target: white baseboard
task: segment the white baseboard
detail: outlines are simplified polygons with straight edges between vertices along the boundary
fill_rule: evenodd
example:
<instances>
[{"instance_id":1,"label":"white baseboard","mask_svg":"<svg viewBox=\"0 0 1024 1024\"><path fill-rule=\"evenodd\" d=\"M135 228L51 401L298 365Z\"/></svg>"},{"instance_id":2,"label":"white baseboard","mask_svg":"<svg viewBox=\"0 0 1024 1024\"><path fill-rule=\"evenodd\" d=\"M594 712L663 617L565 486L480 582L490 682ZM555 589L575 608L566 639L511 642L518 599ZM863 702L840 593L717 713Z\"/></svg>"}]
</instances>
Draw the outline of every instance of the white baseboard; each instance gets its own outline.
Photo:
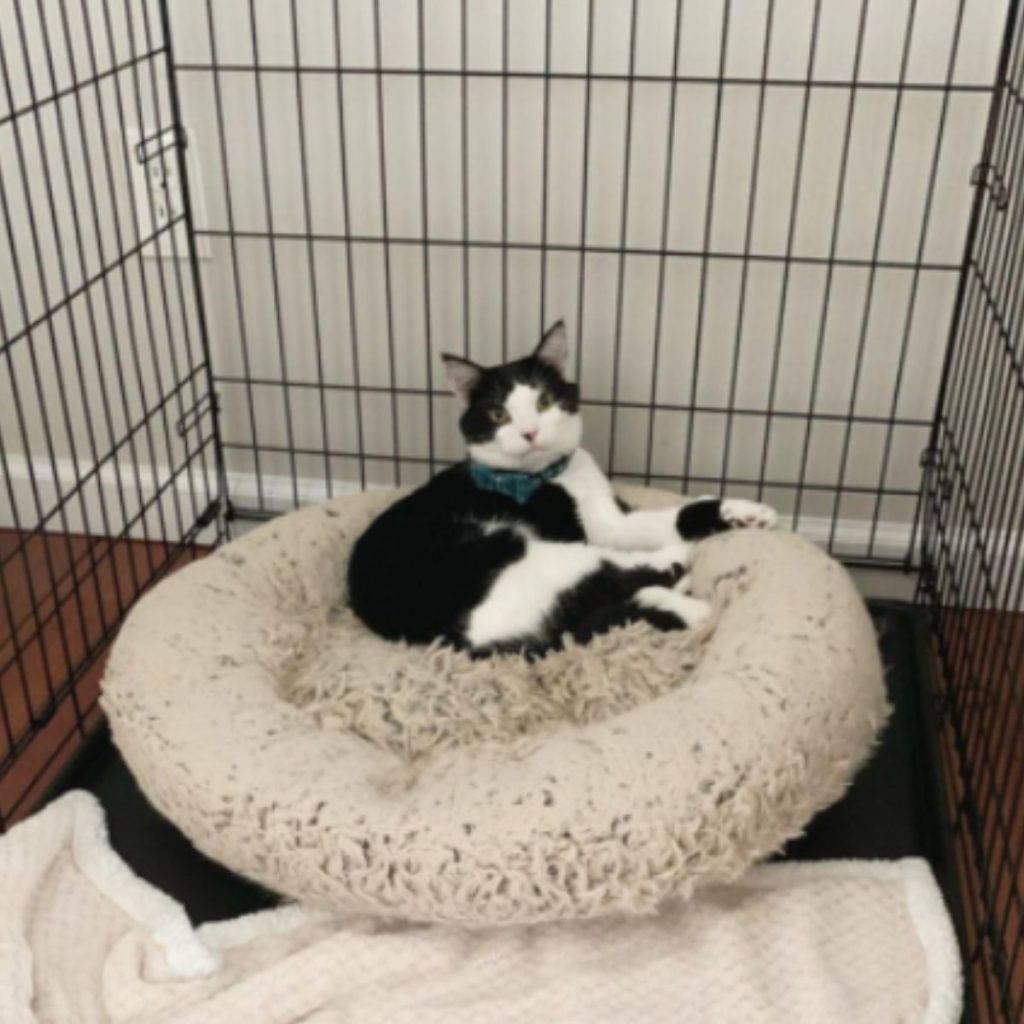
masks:
<instances>
[{"instance_id":1,"label":"white baseboard","mask_svg":"<svg viewBox=\"0 0 1024 1024\"><path fill-rule=\"evenodd\" d=\"M8 453L6 463L22 530L34 527L40 517L60 507L60 511L48 520L46 530L99 534L121 532L124 522L137 516L141 507L153 503L146 517L149 537L162 537L164 523L172 540L178 538L179 507L185 531L207 504L207 494L216 495L216 482L212 467L206 476L198 466L168 485L170 474L166 466L139 465L138 474L130 463L104 464L97 475L88 476L92 467L83 464L78 473L71 459L58 459L55 466L47 459ZM273 514L293 509L296 489L290 476L263 474L259 488L254 473L228 472L228 491L235 505L256 508L262 495L263 507ZM874 530L874 556L882 559L901 559L906 554L912 533L910 523L881 521ZM866 550L872 535L871 522L859 519L841 519L835 524L834 541L837 552L854 557ZM312 504L328 499L326 481L321 477L300 477L296 484L300 504ZM801 516L800 532L823 546L833 535L833 522L830 518ZM0 495L0 527L11 528L17 523L6 488ZM356 493L360 489L358 481L333 480L333 494ZM142 540L147 534L140 521L127 535ZM165 488L158 502L152 501L158 488ZM76 490L78 480L88 477L85 483ZM201 538L212 539L212 530ZM369 484L371 490L384 486Z\"/></svg>"},{"instance_id":2,"label":"white baseboard","mask_svg":"<svg viewBox=\"0 0 1024 1024\"><path fill-rule=\"evenodd\" d=\"M870 547L873 559L890 561L905 559L913 537L913 528L911 523L880 520L873 529L870 519L843 518L836 520L833 532L833 519L825 517L800 516L799 533L826 548L831 541L838 557L848 557L852 559L863 559ZM915 560L918 553L915 542Z\"/></svg>"},{"instance_id":3,"label":"white baseboard","mask_svg":"<svg viewBox=\"0 0 1024 1024\"><path fill-rule=\"evenodd\" d=\"M7 453L5 460L10 486L0 493L0 527L32 530L43 520L43 532L63 532L96 535L122 535L125 523L133 523L125 535L134 539L177 541L186 533L208 504L208 495L216 495L215 474L205 475L199 467L172 480L167 466L107 462L95 473L90 463L76 463L68 458L49 459ZM211 541L215 532L209 528L196 540Z\"/></svg>"},{"instance_id":4,"label":"white baseboard","mask_svg":"<svg viewBox=\"0 0 1024 1024\"><path fill-rule=\"evenodd\" d=\"M33 529L45 517L45 531L120 536L126 523L137 519L144 507L147 513L126 532L132 539L180 539L217 493L216 473L211 465L205 473L200 463L171 481L171 472L163 465L106 463L94 474L92 465L61 457L52 462L48 458L9 454L4 458L11 487L0 490L0 528ZM270 515L294 509L296 489L300 505L319 503L329 497L323 478L300 478L294 488L291 476L262 474L258 487L255 474L230 471L227 475L228 492L238 507L256 508L261 504ZM359 493L359 481L332 481L332 494ZM210 527L196 538L200 542L214 540L214 530ZM384 486L369 484L368 490Z\"/></svg>"}]
</instances>

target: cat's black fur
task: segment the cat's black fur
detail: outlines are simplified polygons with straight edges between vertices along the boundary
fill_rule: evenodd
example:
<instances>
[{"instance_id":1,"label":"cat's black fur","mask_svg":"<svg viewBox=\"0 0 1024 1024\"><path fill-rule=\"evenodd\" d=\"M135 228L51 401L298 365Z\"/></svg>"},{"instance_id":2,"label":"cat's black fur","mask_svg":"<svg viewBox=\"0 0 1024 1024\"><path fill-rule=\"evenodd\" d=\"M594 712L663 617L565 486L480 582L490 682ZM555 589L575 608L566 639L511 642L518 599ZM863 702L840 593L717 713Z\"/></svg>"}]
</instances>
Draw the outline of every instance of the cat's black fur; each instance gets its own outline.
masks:
<instances>
[{"instance_id":1,"label":"cat's black fur","mask_svg":"<svg viewBox=\"0 0 1024 1024\"><path fill-rule=\"evenodd\" d=\"M481 602L499 572L523 556L526 542L512 531L485 532L483 524L500 520L530 526L540 539L556 541L584 541L573 500L560 486L544 485L522 506L509 497L478 489L463 463L440 472L423 487L386 509L355 545L349 567L350 602L361 619L376 632L389 639L425 644L441 637L456 646L462 646L461 629L469 613ZM661 574L648 569L625 570L607 564L562 597L545 630L544 646L556 645L565 632L582 639L641 617L662 628L678 628L678 622L658 611L623 604L639 589L652 585L673 586L682 570ZM520 650L534 646L524 640L506 645Z\"/></svg>"},{"instance_id":2,"label":"cat's black fur","mask_svg":"<svg viewBox=\"0 0 1024 1024\"><path fill-rule=\"evenodd\" d=\"M485 532L483 524L497 520L531 525L543 539L581 542L584 538L571 498L560 487L543 486L522 506L509 497L477 488L464 463L440 472L420 489L386 509L354 546L349 569L350 601L355 611L374 631L387 638L426 644L439 636L457 645L462 644L459 630L469 612L481 602L500 570L522 557L526 545L522 538L510 531Z\"/></svg>"},{"instance_id":3,"label":"cat's black fur","mask_svg":"<svg viewBox=\"0 0 1024 1024\"><path fill-rule=\"evenodd\" d=\"M463 647L463 630L471 612L479 605L502 570L523 557L527 543L516 531L487 528L496 522L527 525L539 539L563 542L586 541L573 500L561 486L543 484L525 504L476 486L464 462L439 473L424 486L386 509L355 543L348 572L351 607L370 628L385 638L425 644L439 638ZM559 644L566 632L582 641L623 623L644 619L660 629L680 628L675 616L635 603L632 598L640 588L655 585L672 587L683 571L681 566L668 572L646 569L624 569L606 562L559 598L544 624L542 635L509 640L496 649L538 654ZM470 444L491 439L496 429L489 410L501 406L517 383L526 382L544 389L568 412L578 411L578 389L550 366L533 356L481 372L459 424ZM709 500L679 514L681 537L692 540L728 527L718 513L719 501Z\"/></svg>"}]
</instances>

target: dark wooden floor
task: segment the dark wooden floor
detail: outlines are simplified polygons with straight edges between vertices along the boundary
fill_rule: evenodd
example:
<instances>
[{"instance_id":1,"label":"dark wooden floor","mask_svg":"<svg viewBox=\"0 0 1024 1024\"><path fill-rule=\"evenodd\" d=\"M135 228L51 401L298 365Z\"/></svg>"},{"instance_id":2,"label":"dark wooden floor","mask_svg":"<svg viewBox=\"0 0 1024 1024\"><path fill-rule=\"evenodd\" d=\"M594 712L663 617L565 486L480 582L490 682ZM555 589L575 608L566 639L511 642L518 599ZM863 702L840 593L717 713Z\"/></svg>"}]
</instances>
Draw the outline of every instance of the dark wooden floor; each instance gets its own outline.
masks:
<instances>
[{"instance_id":1,"label":"dark wooden floor","mask_svg":"<svg viewBox=\"0 0 1024 1024\"><path fill-rule=\"evenodd\" d=\"M200 547L61 534L26 534L0 529L0 824L10 824L27 814L99 716L97 702L100 678L107 653L122 615L147 585L205 552Z\"/></svg>"}]
</instances>

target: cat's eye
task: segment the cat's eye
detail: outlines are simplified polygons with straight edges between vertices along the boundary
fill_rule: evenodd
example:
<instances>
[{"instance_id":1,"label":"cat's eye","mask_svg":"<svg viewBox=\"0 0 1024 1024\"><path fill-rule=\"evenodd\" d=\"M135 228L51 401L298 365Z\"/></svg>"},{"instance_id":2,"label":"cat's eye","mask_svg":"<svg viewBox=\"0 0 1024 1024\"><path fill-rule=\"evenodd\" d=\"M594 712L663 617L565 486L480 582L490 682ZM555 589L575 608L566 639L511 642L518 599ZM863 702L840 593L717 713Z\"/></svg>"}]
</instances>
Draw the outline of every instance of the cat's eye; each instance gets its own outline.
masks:
<instances>
[{"instance_id":1,"label":"cat's eye","mask_svg":"<svg viewBox=\"0 0 1024 1024\"><path fill-rule=\"evenodd\" d=\"M540 411L544 411L551 407L555 402L549 392L542 392L539 396L537 402L537 409Z\"/></svg>"},{"instance_id":2,"label":"cat's eye","mask_svg":"<svg viewBox=\"0 0 1024 1024\"><path fill-rule=\"evenodd\" d=\"M490 418L495 424L502 425L510 422L510 415L505 408L498 407L490 410L489 414Z\"/></svg>"}]
</instances>

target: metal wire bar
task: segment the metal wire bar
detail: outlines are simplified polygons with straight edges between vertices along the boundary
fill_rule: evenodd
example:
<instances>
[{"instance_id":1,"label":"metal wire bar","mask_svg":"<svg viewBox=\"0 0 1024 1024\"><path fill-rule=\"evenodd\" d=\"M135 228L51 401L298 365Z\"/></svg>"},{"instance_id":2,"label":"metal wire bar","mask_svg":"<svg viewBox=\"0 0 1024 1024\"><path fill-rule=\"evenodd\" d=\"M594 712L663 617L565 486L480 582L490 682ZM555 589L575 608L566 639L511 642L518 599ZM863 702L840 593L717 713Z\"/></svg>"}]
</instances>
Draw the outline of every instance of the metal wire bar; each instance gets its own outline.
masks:
<instances>
[{"instance_id":1,"label":"metal wire bar","mask_svg":"<svg viewBox=\"0 0 1024 1024\"><path fill-rule=\"evenodd\" d=\"M188 176L183 152L189 141L186 136L177 146L160 148L158 158L165 181L169 173L168 161L174 153L174 172L182 190L185 242L182 248L176 231L169 234L176 294L185 350L190 366L198 360L210 366L205 317L205 306L198 275ZM167 118L173 126L174 138L182 140L180 107L173 84L173 55L169 22L166 7L159 7L160 29L166 40L166 64L163 81L172 85L166 91L168 102ZM225 479L224 468L215 452L216 476L211 475L205 448L199 448L198 453L204 493L197 501L193 475L189 473L189 487L194 519L198 519L202 513L199 501L205 500L205 508L215 499L210 482L213 476L219 493ZM155 61L149 64L153 118L160 124L165 118L160 98L164 91L160 88ZM194 409L201 409L205 394L201 393L193 375L187 375ZM146 46L152 45L153 30L150 23L153 6L144 9L143 27ZM169 345L173 376L179 380L184 374L179 362L176 347L172 339ZM179 431L188 454L189 420L184 410L180 410ZM212 428L215 433L220 429L215 404L211 402ZM189 295L194 303L194 320L190 314ZM208 371L206 383L212 388L212 378ZM170 331L173 321L169 315L166 322ZM188 267L188 285L183 265Z\"/></svg>"},{"instance_id":2,"label":"metal wire bar","mask_svg":"<svg viewBox=\"0 0 1024 1024\"><path fill-rule=\"evenodd\" d=\"M584 114L581 159L579 254L579 265L576 318L577 333L575 378L582 382L584 366L584 320L587 265L587 231L589 206L591 109L593 79L591 73L593 68L595 11L594 0L588 0L586 39L586 74L584 80Z\"/></svg>"},{"instance_id":3,"label":"metal wire bar","mask_svg":"<svg viewBox=\"0 0 1024 1024\"><path fill-rule=\"evenodd\" d=\"M541 172L541 217L540 240L539 293L539 313L538 336L542 336L547 327L548 220L549 214L548 189L549 183L550 117L551 90L552 30L552 0L545 0L544 45L543 112Z\"/></svg>"},{"instance_id":4,"label":"metal wire bar","mask_svg":"<svg viewBox=\"0 0 1024 1024\"><path fill-rule=\"evenodd\" d=\"M173 376L178 376L179 371L170 300L168 294L167 275L163 260L156 268L151 260L143 268L152 270L158 286L159 307L154 314L149 306L145 307L152 316L148 338L152 369L158 392L164 393L164 375L160 364L157 327L162 325L166 347L170 356ZM190 487L192 518L182 508L181 497L176 490L172 493L177 533L183 532L192 519L198 517L201 507L194 490ZM143 85L142 72L135 66L131 74L133 108L142 128L147 116L143 100ZM129 45L134 51L137 42L134 18L130 0L123 0L124 19L127 27ZM165 130L157 105L156 80L151 76L152 117L156 124L152 132L155 137L161 137ZM166 406L161 407L168 464L174 464L171 427ZM156 203L151 189L146 189L146 200L151 223L157 223ZM179 421L185 417L185 405L179 389L174 391ZM175 235L172 231L168 236L173 256L177 257ZM165 150L161 148L158 158L166 177ZM176 257L173 261L176 276L180 279L180 265ZM136 216L136 234L141 234L141 217ZM186 337L189 329L186 321L181 324ZM144 7L141 12L145 24L148 11Z\"/></svg>"},{"instance_id":5,"label":"metal wire bar","mask_svg":"<svg viewBox=\"0 0 1024 1024\"><path fill-rule=\"evenodd\" d=\"M619 394L627 256L623 251L627 243L629 228L630 194L630 176L633 160L633 133L635 70L637 53L637 0L632 0L630 8L629 52L629 70L626 88L626 113L624 133L622 187L620 207L620 235L616 292L613 349L611 366L612 378L612 395ZM610 473L614 474L617 418L617 405L612 404L609 428L607 464Z\"/></svg>"},{"instance_id":6,"label":"metal wire bar","mask_svg":"<svg viewBox=\"0 0 1024 1024\"><path fill-rule=\"evenodd\" d=\"M923 216L923 225L918 239L915 262L922 263L930 234L940 159L948 117L950 92L945 92L942 96L938 127L930 161L930 171ZM890 407L890 416L895 416L902 394L914 320L917 312L921 272L916 267L912 274L910 289L901 335L900 351ZM873 552L877 533L877 524L881 514L885 482L888 476L893 447L893 432L886 433L879 479L879 490L872 512L872 530L868 544L869 556ZM958 7L953 43L950 48L946 70L945 85L952 85L963 27L965 3L961 2ZM917 532L919 516L915 514L914 529L908 554L910 560L917 549Z\"/></svg>"},{"instance_id":7,"label":"metal wire bar","mask_svg":"<svg viewBox=\"0 0 1024 1024\"><path fill-rule=\"evenodd\" d=\"M649 392L651 409L648 419L644 480L650 484L653 464L656 411L654 404L657 398L661 349L663 340L664 313L669 227L671 220L673 191L672 183L676 157L676 117L678 97L678 83L676 79L679 73L682 25L684 9L683 0L676 0L673 28L672 47L673 80L670 88L667 118L667 133L666 156L662 185L660 241L658 259L651 375Z\"/></svg>"},{"instance_id":8,"label":"metal wire bar","mask_svg":"<svg viewBox=\"0 0 1024 1024\"><path fill-rule=\"evenodd\" d=\"M718 181L716 170L718 165L723 101L725 86L723 82L728 50L730 17L732 10L732 0L724 0L718 51L718 83L715 88L715 106L709 158L708 189L705 204L702 245L702 253L699 264L697 309L694 346L691 367L690 402L691 409L696 406L701 366L702 345L704 337L709 256L715 211L715 197ZM696 414L691 410L686 431L685 454L681 473L684 489L688 484L689 472L693 460L694 440L696 432Z\"/></svg>"},{"instance_id":9,"label":"metal wire bar","mask_svg":"<svg viewBox=\"0 0 1024 1024\"><path fill-rule=\"evenodd\" d=\"M797 222L798 204L803 182L811 94L810 81L815 62L821 21L822 0L815 0L812 24L807 54L806 73L808 81L801 96L800 123L798 134L797 155L790 198L779 305L772 351L772 362L769 380L767 405L768 419L763 437L760 464L760 475L765 476L770 453L773 421L772 415L777 397L779 384L784 332L790 307L788 302ZM757 496L760 501L764 496L764 487L758 486Z\"/></svg>"},{"instance_id":10,"label":"metal wire bar","mask_svg":"<svg viewBox=\"0 0 1024 1024\"><path fill-rule=\"evenodd\" d=\"M134 326L130 334L130 351L135 388L145 404L147 391L140 340L138 336L139 330L149 339L149 347L157 389L161 389L162 380L158 370L158 355L155 345L155 330L149 281L142 249L138 248L134 257L139 265L139 275L141 282L141 323L136 317L136 299L126 279L122 278L125 303ZM119 76L113 80L117 119L117 137L126 142L130 123L126 110L125 92ZM107 44L111 53L116 50L114 22L109 0L102 0L102 12ZM170 437L170 427L165 408L161 407L160 421L163 427L164 441L164 458L173 464L174 458ZM138 242L143 238L139 212L134 204L130 204L132 232L129 236ZM161 537L166 540L173 533L168 528L166 513L161 503L157 508ZM157 461L154 433L147 420L146 433L150 457L154 465ZM126 180L131 180L131 165L126 145L122 145L122 164ZM175 495L175 510L180 528L181 524L180 503ZM111 189L115 185L111 176Z\"/></svg>"},{"instance_id":11,"label":"metal wire bar","mask_svg":"<svg viewBox=\"0 0 1024 1024\"><path fill-rule=\"evenodd\" d=\"M729 376L729 398L727 404L731 407L736 404L749 275L758 190L758 181L761 164L766 87L762 86L758 91L756 123L754 130L754 145L745 219L743 257L741 263L738 308ZM764 40L761 63L761 76L767 78L771 48L772 32L775 9L775 0L769 0L765 15ZM725 490L731 451L733 416L726 421L724 434L720 488Z\"/></svg>"},{"instance_id":12,"label":"metal wire bar","mask_svg":"<svg viewBox=\"0 0 1024 1024\"><path fill-rule=\"evenodd\" d=\"M345 278L351 355L354 385L358 389L361 382L359 348L358 319L356 313L356 290L354 280L353 253L351 241L345 241L346 274ZM351 221L350 195L351 191L347 158L345 104L343 77L339 74L336 78L336 94L338 113L341 186L341 202L346 232L350 231ZM356 441L360 451L365 447L362 402L358 393L355 400ZM337 63L341 64L341 49L340 10L335 6L332 20L334 52ZM358 471L361 488L366 486L366 462L361 456L358 460Z\"/></svg>"},{"instance_id":13,"label":"metal wire bar","mask_svg":"<svg viewBox=\"0 0 1024 1024\"><path fill-rule=\"evenodd\" d=\"M890 212L890 199L897 140L902 123L904 91L896 91L887 144L882 189L872 245L872 261L877 260L881 250L883 234ZM867 288L850 389L848 413L852 414L857 404L874 305L877 276L876 267L872 266L868 272ZM835 542L836 531L849 464L852 436L852 431L848 423L844 430L832 529L829 541L830 545ZM911 0L908 9L899 68L899 79L901 83L906 80L918 12L918 0ZM957 31L952 42L950 64L954 64L959 35ZM926 237L927 227L926 223L921 230L921 238ZM962 17L963 3L959 13Z\"/></svg>"},{"instance_id":14,"label":"metal wire bar","mask_svg":"<svg viewBox=\"0 0 1024 1024\"><path fill-rule=\"evenodd\" d=\"M663 75L644 73L628 74L588 70L578 72L561 70L537 71L511 68L503 65L501 69L475 68L413 68L398 66L382 66L336 65L311 65L301 69L304 74L342 74L356 76L421 76L445 78L536 80L547 78L553 81L586 81L620 83L653 83L761 88L767 86L802 90L808 88L827 90L917 91L925 93L949 91L990 95L993 89L989 82L958 83L949 88L942 82L916 81L900 85L893 81L866 79L857 81L825 78L800 78L683 74ZM202 72L219 71L246 74L293 74L295 69L289 65L234 62L221 64L187 61L177 64L177 70L184 72Z\"/></svg>"},{"instance_id":15,"label":"metal wire bar","mask_svg":"<svg viewBox=\"0 0 1024 1024\"><path fill-rule=\"evenodd\" d=\"M500 80L501 98L501 147L500 151L501 173L501 218L500 241L501 277L500 293L501 297L501 353L503 362L508 362L508 242L509 146L508 142L509 126L509 19L510 13L509 0L502 0L501 67L502 72Z\"/></svg>"},{"instance_id":16,"label":"metal wire bar","mask_svg":"<svg viewBox=\"0 0 1024 1024\"><path fill-rule=\"evenodd\" d=\"M840 230L847 194L847 184L853 127L859 93L853 90L846 108L838 184L836 188L830 229L829 254L833 257L837 250ZM834 264L830 263L826 268L817 335L808 403L809 412L815 408L827 344L827 332L834 279ZM864 44L869 4L862 1L859 12L855 49L853 78L859 74L864 53ZM814 426L809 422L803 438L799 476L801 483L806 477ZM794 517L799 525L802 506L802 489L798 489ZM884 219L884 202L878 217ZM890 147L893 143L893 135L890 131Z\"/></svg>"},{"instance_id":17,"label":"metal wire bar","mask_svg":"<svg viewBox=\"0 0 1024 1024\"><path fill-rule=\"evenodd\" d=\"M322 385L325 379L324 371L322 330L314 239L308 235L312 228L311 195L305 121L303 84L304 78L300 73L301 64L300 33L297 0L290 0L290 19L295 70L296 97L296 113L299 138L299 156L301 169L303 229L306 234L307 275L313 320L313 335L318 383ZM334 493L330 461L326 454L329 444L328 418L325 392L321 387L319 408L322 442L325 453L323 461L328 496Z\"/></svg>"},{"instance_id":18,"label":"metal wire bar","mask_svg":"<svg viewBox=\"0 0 1024 1024\"><path fill-rule=\"evenodd\" d=\"M765 482L765 486L781 490L796 489L797 485L791 482L771 479ZM684 478L679 474L665 474L653 473L651 479L661 482L673 482L677 484ZM363 456L367 461L392 462L393 454L367 452ZM401 460L410 464L429 465L429 457L404 454ZM805 482L803 486L809 490L831 493L832 484ZM359 454L354 450L336 449L329 452L330 456L336 458L355 458ZM737 486L753 488L758 484L758 478L741 478L735 481ZM264 445L265 452L285 454L291 450L286 446ZM224 441L225 450L246 450L245 443ZM893 491L897 496L917 497L918 491L910 488ZM317 448L298 448L296 454L314 456L320 452ZM693 476L694 482L703 483L715 482L717 476L712 475L707 477ZM851 485L851 493L873 494L873 489L868 487L858 488ZM457 460L437 458L437 463L441 466L453 465ZM633 476L640 478L644 475L642 471L635 472L623 471L622 476L626 478Z\"/></svg>"},{"instance_id":19,"label":"metal wire bar","mask_svg":"<svg viewBox=\"0 0 1024 1024\"><path fill-rule=\"evenodd\" d=\"M386 156L385 104L384 100L380 0L373 0L373 33L374 51L379 73L375 76L376 96L379 187L383 241L381 245L383 262L387 348L388 352L388 373L392 391L397 387L391 256L389 234L388 178ZM401 433L397 398L393 397L390 403L390 417L394 449L393 470L393 480L396 485L401 484Z\"/></svg>"},{"instance_id":20,"label":"metal wire bar","mask_svg":"<svg viewBox=\"0 0 1024 1024\"><path fill-rule=\"evenodd\" d=\"M433 390L434 355L432 342L430 248L425 239L430 238L428 167L427 151L428 127L426 107L426 77L422 76L418 84L419 115L420 196L421 228L423 240L421 252L421 267L423 283L424 361L428 392ZM426 37L424 0L417 0L417 49L419 65L424 68ZM435 446L433 401L427 401L427 434L430 469L433 473Z\"/></svg>"},{"instance_id":21,"label":"metal wire bar","mask_svg":"<svg viewBox=\"0 0 1024 1024\"><path fill-rule=\"evenodd\" d=\"M462 234L461 243L462 305L462 353L467 359L470 355L471 299L469 249L469 210L470 206L469 137L470 130L469 119L468 76L462 75L460 81L460 162L459 166L460 182L460 221ZM460 0L460 65L463 70L468 66L468 41L469 35L468 0Z\"/></svg>"},{"instance_id":22,"label":"metal wire bar","mask_svg":"<svg viewBox=\"0 0 1024 1024\"><path fill-rule=\"evenodd\" d=\"M247 378L252 373L248 339L248 328L245 307L241 297L242 276L239 265L237 239L235 235L234 215L234 202L229 173L229 161L225 125L224 104L220 73L216 70L212 76L216 133L221 171L220 182L223 190L233 289L230 293L240 338L240 358ZM246 409L250 434L254 447L253 455L256 486L259 493L259 505L263 507L262 488L262 474L258 450L259 438L253 392L250 386L246 393ZM218 65L218 40L213 13L213 0L207 0L205 7L207 36L213 64ZM180 69L176 63L174 70Z\"/></svg>"},{"instance_id":23,"label":"metal wire bar","mask_svg":"<svg viewBox=\"0 0 1024 1024\"><path fill-rule=\"evenodd\" d=\"M961 265L952 263L920 262L880 259L876 261L851 257L809 254L775 253L667 248L651 248L638 246L574 245L554 242L481 239L383 235L354 235L319 232L307 233L283 231L270 232L242 229L232 230L213 227L197 228L197 236L260 240L272 239L302 241L311 237L314 241L372 245L462 247L496 250L503 249L525 251L637 256L702 260L719 260L823 266L871 268L904 271L960 273Z\"/></svg>"},{"instance_id":24,"label":"metal wire bar","mask_svg":"<svg viewBox=\"0 0 1024 1024\"><path fill-rule=\"evenodd\" d=\"M736 417L766 417L770 414L763 409L741 406L699 404L695 406L680 403L635 401L626 399L584 398L579 401L583 407L609 408L614 405L626 409L684 412L692 410L696 412ZM425 388L405 387L392 388L381 385L337 383L333 382L322 385L329 391L359 391L369 393L443 397L448 393L439 389L432 391ZM853 422L861 424L891 425L924 429L931 429L932 420L906 417L891 418L864 414L853 414ZM844 414L795 409L778 409L771 412L772 417L801 420L816 418L828 422L844 423L850 418ZM250 384L266 387L283 387L282 382L276 378L243 376L222 374L217 379L222 383L240 385ZM322 386L316 381L290 380L288 388L311 389Z\"/></svg>"},{"instance_id":25,"label":"metal wire bar","mask_svg":"<svg viewBox=\"0 0 1024 1024\"><path fill-rule=\"evenodd\" d=\"M263 80L262 76L256 76L257 135L259 143L260 164L262 185L263 210L268 234L268 251L271 273L271 287L279 362L282 381L287 385L289 377L286 337L283 320L280 290L280 278L276 244L274 238L275 213L271 193L271 179L267 143L269 128L266 118ZM259 21L254 0L249 0L248 16L254 62L259 66ZM294 444L295 434L290 393L286 387L283 395L285 423L290 445ZM293 455L290 462L293 479L293 499L298 505L297 465Z\"/></svg>"}]
</instances>

